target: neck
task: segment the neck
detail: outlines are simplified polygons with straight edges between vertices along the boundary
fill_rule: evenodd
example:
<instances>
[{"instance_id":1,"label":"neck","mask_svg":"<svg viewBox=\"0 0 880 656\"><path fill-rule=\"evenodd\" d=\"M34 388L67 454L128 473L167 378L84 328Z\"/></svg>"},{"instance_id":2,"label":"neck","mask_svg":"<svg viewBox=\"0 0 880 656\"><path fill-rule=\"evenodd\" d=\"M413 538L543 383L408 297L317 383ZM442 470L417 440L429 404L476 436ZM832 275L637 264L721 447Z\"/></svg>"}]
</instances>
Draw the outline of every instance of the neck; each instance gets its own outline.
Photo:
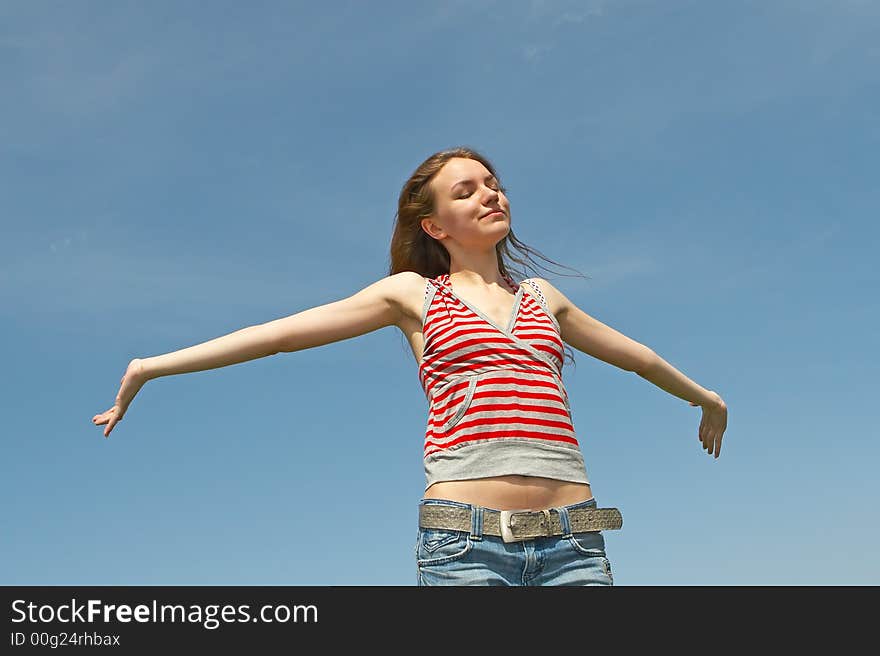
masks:
<instances>
[{"instance_id":1,"label":"neck","mask_svg":"<svg viewBox=\"0 0 880 656\"><path fill-rule=\"evenodd\" d=\"M454 284L462 283L466 286L477 288L489 288L493 286L499 286L507 290L508 285L499 269L497 255L494 249L489 254L469 257L465 262L454 258L450 263L449 279Z\"/></svg>"}]
</instances>

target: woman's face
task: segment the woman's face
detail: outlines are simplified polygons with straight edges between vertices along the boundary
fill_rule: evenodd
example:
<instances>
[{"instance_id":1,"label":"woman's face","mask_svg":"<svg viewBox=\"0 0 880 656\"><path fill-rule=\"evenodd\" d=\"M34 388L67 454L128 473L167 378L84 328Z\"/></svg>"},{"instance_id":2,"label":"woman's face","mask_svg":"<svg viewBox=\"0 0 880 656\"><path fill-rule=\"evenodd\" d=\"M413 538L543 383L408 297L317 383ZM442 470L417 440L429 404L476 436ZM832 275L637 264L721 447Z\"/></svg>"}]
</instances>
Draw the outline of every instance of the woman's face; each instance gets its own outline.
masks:
<instances>
[{"instance_id":1,"label":"woman's face","mask_svg":"<svg viewBox=\"0 0 880 656\"><path fill-rule=\"evenodd\" d=\"M449 160L429 183L434 194L435 214L431 217L422 219L422 227L434 238L445 238L463 247L484 249L492 248L510 232L509 201L500 189L500 184L482 163L473 159L456 157ZM453 245L446 241L447 250Z\"/></svg>"}]
</instances>

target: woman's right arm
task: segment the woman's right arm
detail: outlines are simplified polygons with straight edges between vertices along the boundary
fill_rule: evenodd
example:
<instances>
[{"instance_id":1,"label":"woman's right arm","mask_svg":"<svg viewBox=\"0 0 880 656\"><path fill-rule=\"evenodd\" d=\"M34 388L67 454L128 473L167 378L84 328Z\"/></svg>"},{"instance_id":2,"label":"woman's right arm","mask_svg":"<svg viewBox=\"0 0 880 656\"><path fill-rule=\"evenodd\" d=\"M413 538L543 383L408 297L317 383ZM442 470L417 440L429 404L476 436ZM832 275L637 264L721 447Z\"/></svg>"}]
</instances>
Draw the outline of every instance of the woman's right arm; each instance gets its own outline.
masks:
<instances>
[{"instance_id":1,"label":"woman's right arm","mask_svg":"<svg viewBox=\"0 0 880 656\"><path fill-rule=\"evenodd\" d=\"M214 369L285 352L293 352L355 337L397 323L401 312L400 293L402 273L379 280L351 296L344 299L307 309L298 313L262 324L251 326L200 344L166 354L143 359L144 376L149 380L163 376Z\"/></svg>"},{"instance_id":2,"label":"woman's right arm","mask_svg":"<svg viewBox=\"0 0 880 656\"><path fill-rule=\"evenodd\" d=\"M404 300L419 274L412 272L403 272L381 279L349 297L262 324L251 326L197 345L161 355L133 360L128 367L114 405L111 409L92 418L97 425L107 424L105 438L122 418L135 395L146 382L159 377L218 368L284 352L293 352L351 338L391 325L397 325L403 315Z\"/></svg>"}]
</instances>

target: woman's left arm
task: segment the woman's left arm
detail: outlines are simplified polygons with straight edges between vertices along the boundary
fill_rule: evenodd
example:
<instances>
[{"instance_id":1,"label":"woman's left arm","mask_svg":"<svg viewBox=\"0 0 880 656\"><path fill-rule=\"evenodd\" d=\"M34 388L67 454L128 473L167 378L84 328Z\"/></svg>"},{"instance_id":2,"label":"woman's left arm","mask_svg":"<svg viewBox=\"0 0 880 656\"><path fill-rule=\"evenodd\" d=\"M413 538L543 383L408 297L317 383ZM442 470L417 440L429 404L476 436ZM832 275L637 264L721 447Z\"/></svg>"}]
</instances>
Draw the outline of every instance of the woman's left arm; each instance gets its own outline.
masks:
<instances>
[{"instance_id":1,"label":"woman's left arm","mask_svg":"<svg viewBox=\"0 0 880 656\"><path fill-rule=\"evenodd\" d=\"M541 278L535 278L543 290L550 309L557 318L563 340L584 353L625 370L633 372L671 394L689 402L693 406L700 406L703 412L698 438L709 454L719 458L723 435L727 425L727 407L720 395L697 384L667 362L647 346L635 341L585 313L549 282Z\"/></svg>"}]
</instances>

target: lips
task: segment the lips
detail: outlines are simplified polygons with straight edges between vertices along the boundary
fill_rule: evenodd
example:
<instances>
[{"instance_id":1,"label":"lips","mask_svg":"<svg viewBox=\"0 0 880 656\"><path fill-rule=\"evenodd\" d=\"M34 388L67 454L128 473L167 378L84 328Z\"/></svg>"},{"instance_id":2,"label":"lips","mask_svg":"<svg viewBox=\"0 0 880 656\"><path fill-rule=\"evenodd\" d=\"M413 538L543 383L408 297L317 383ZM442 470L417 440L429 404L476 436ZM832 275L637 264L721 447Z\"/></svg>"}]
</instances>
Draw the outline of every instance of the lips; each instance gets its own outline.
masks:
<instances>
[{"instance_id":1,"label":"lips","mask_svg":"<svg viewBox=\"0 0 880 656\"><path fill-rule=\"evenodd\" d=\"M502 214L504 213L500 210L493 210L484 215L480 218L485 218L491 216L495 214Z\"/></svg>"}]
</instances>

